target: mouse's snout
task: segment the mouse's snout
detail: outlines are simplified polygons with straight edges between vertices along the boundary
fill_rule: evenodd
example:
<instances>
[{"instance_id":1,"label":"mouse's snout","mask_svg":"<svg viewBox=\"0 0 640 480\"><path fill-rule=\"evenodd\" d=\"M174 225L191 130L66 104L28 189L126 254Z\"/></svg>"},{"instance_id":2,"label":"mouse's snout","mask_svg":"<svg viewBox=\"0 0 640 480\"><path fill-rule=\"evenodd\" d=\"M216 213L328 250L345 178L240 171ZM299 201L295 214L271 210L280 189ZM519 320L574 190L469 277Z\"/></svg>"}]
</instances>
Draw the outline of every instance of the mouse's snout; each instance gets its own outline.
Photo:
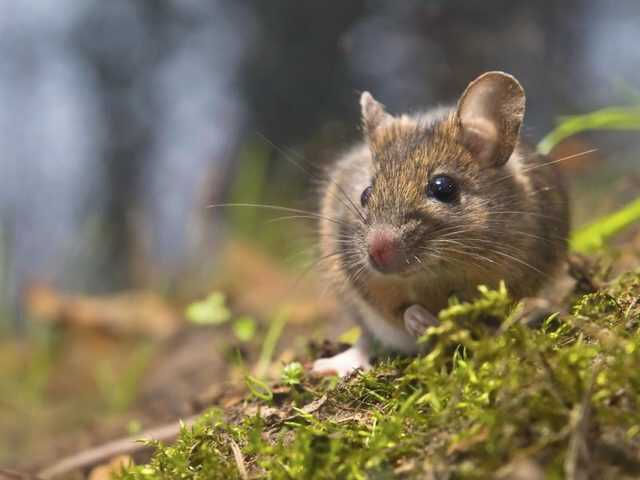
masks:
<instances>
[{"instance_id":1,"label":"mouse's snout","mask_svg":"<svg viewBox=\"0 0 640 480\"><path fill-rule=\"evenodd\" d=\"M399 234L390 226L381 225L374 228L370 231L367 237L367 248L370 262L374 268L383 273L394 273L399 271L403 268L401 241Z\"/></svg>"}]
</instances>

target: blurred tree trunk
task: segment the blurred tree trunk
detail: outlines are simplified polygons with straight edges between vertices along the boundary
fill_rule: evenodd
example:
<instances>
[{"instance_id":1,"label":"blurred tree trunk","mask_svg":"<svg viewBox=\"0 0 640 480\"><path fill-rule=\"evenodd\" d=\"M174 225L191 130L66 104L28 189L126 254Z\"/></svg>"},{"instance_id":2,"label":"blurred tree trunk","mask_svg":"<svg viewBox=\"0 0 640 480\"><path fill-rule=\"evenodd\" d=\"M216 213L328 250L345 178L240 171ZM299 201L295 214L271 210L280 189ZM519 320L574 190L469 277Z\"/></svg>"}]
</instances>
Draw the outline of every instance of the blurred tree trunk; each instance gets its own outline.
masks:
<instances>
[{"instance_id":1,"label":"blurred tree trunk","mask_svg":"<svg viewBox=\"0 0 640 480\"><path fill-rule=\"evenodd\" d=\"M105 277L100 280L101 286L109 288L130 286L132 256L136 252L134 230L131 225L131 212L139 206L148 158L147 154L153 131L152 116L149 112L153 107L148 86L154 67L168 47L168 25L171 20L171 11L166 0L141 0L134 2L106 2L97 4L90 12L78 34L77 44L83 52L94 72L104 123L103 163L105 176L104 207L101 218L103 224ZM122 33L123 41L118 41L117 36Z\"/></svg>"}]
</instances>

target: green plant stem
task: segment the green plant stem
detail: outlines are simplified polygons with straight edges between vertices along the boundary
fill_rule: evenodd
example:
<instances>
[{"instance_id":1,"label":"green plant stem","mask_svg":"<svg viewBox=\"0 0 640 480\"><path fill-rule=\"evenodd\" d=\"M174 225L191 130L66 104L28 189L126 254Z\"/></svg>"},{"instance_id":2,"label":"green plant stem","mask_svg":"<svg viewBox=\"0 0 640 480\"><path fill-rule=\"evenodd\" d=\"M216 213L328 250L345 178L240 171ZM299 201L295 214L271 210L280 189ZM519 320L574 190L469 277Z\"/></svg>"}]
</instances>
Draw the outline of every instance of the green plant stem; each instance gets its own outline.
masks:
<instances>
[{"instance_id":1,"label":"green plant stem","mask_svg":"<svg viewBox=\"0 0 640 480\"><path fill-rule=\"evenodd\" d=\"M288 312L286 308L282 308L275 316L270 325L264 340L258 362L255 369L255 374L256 378L261 379L265 377L271 362L277 343L288 320Z\"/></svg>"}]
</instances>

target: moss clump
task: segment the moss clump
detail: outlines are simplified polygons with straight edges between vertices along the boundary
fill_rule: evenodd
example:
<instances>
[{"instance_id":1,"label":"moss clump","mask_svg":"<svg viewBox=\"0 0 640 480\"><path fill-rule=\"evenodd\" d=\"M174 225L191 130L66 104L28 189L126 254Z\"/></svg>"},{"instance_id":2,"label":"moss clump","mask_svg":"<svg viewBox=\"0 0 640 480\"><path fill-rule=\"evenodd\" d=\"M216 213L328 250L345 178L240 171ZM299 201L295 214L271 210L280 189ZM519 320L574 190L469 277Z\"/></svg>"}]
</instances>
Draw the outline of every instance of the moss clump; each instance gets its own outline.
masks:
<instances>
[{"instance_id":1,"label":"moss clump","mask_svg":"<svg viewBox=\"0 0 640 480\"><path fill-rule=\"evenodd\" d=\"M249 400L231 412L211 411L193 429L184 429L174 446L158 445L149 464L132 467L121 475L121 479L195 479L270 478L274 479L455 478L518 478L518 470L527 469L543 478L638 478L640 471L640 272L626 274L597 292L576 298L569 314L551 316L539 329L528 328L515 319L505 288L494 292L483 288L478 302L453 304L440 314L441 326L428 330L425 339L434 343L430 354L414 359L397 358L383 361L372 371L341 382L305 380L280 391L271 402ZM500 320L498 331L488 333L481 316Z\"/></svg>"}]
</instances>

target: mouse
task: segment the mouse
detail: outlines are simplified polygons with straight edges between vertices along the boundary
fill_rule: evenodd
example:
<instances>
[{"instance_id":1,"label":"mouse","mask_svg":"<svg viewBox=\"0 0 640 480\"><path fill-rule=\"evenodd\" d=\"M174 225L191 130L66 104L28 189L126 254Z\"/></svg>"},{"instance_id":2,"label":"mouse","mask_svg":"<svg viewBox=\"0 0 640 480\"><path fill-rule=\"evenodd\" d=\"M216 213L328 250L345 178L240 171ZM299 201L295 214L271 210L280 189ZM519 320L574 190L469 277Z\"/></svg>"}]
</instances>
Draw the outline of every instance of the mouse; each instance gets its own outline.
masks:
<instances>
[{"instance_id":1,"label":"mouse","mask_svg":"<svg viewBox=\"0 0 640 480\"><path fill-rule=\"evenodd\" d=\"M569 201L565 182L554 162L527 143L521 134L525 111L525 91L517 79L506 72L490 71L471 81L453 107L439 107L412 114L393 115L366 90L360 97L363 139L331 164L320 192L319 243L327 281L345 313L362 329L359 340L347 350L332 357L317 359L312 366L313 374L345 376L358 369L369 370L377 351L416 356L421 350L420 336L431 326L438 325L438 312L447 306L452 295L461 300L475 298L478 284L496 288L503 280L513 301L533 297L556 275L566 260L569 228Z\"/></svg>"}]
</instances>

